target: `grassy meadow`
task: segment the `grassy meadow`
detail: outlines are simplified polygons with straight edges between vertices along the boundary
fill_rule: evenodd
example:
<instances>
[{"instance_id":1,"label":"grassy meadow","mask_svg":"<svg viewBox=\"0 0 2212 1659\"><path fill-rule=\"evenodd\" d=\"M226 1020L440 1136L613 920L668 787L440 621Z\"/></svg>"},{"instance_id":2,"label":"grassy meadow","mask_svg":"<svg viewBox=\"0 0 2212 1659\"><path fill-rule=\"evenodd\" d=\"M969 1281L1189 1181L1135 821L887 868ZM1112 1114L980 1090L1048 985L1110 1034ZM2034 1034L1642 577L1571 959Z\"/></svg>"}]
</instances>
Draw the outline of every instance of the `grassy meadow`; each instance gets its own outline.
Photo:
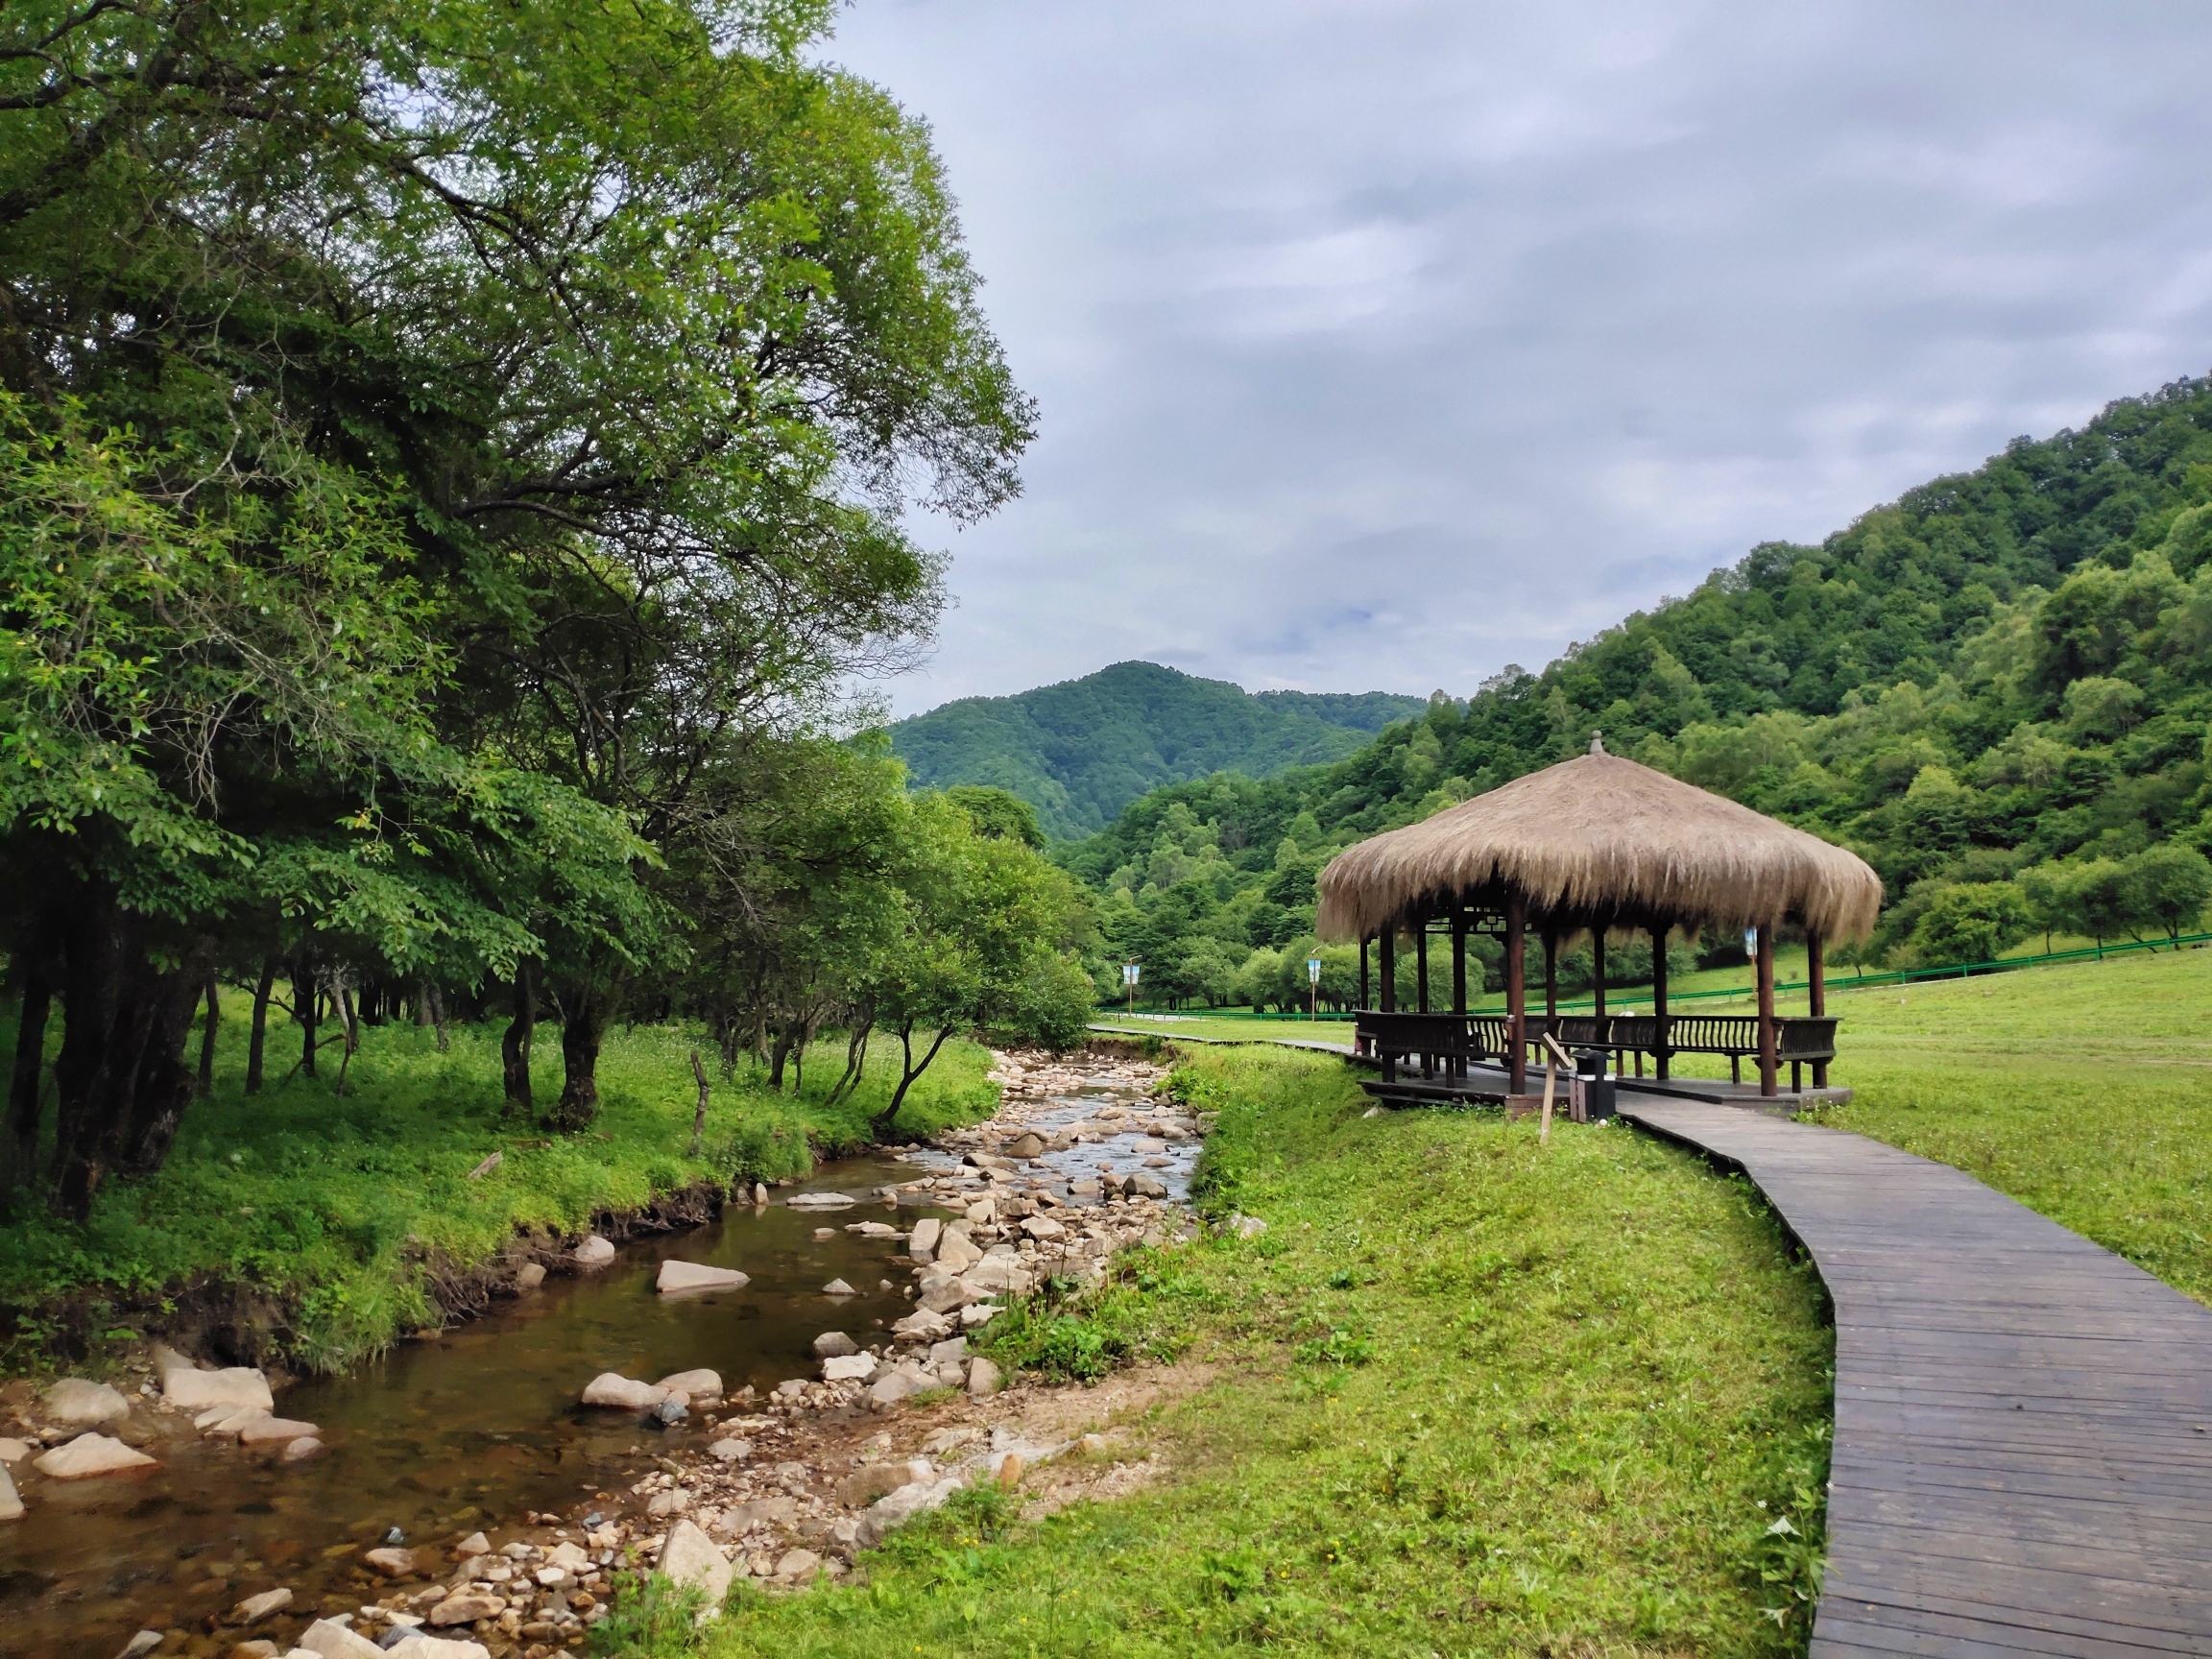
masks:
<instances>
[{"instance_id":1,"label":"grassy meadow","mask_svg":"<svg viewBox=\"0 0 2212 1659\"><path fill-rule=\"evenodd\" d=\"M60 1348L91 1358L136 1338L184 1285L209 1279L249 1285L284 1310L286 1358L302 1369L338 1369L437 1319L424 1281L425 1267L465 1269L494 1257L519 1230L578 1231L596 1211L635 1209L699 1182L796 1176L820 1153L858 1147L895 1080L874 1066L853 1099L823 1105L844 1063L841 1042L812 1055L802 1094L770 1093L746 1062L725 1082L701 1034L659 1025L611 1030L598 1067L603 1107L589 1133L552 1137L501 1109L499 1024L452 1027L450 1051L438 1053L433 1033L407 1023L365 1027L341 1097L333 1093L341 1048L325 1045L320 1078L284 1075L298 1056L297 1028L272 1022L267 1087L245 1096L246 1021L221 1022L213 1097L191 1106L165 1167L147 1181L110 1180L83 1228L34 1211L0 1228L0 1371L40 1367ZM919 1134L996 1109L988 1049L963 1042L949 1045L902 1108L901 1127ZM687 1156L697 1094L688 1057L695 1045L707 1058L712 1090L700 1158ZM536 1097L549 1103L561 1086L557 1032L541 1032L532 1069ZM469 1173L494 1151L501 1165L473 1181Z\"/></svg>"},{"instance_id":2,"label":"grassy meadow","mask_svg":"<svg viewBox=\"0 0 2212 1659\"><path fill-rule=\"evenodd\" d=\"M1821 1290L1749 1187L1630 1130L1555 1125L1551 1144L1492 1114L1409 1113L1376 1117L1341 1062L1259 1048L1198 1052L1176 1078L1192 1106L1220 1113L1200 1170L1204 1205L1217 1218L1238 1210L1269 1222L1257 1239L1225 1235L1128 1260L1116 1285L1070 1311L1042 1307L993 1327L997 1354L1065 1378L1132 1356L1205 1366L1210 1382L1135 1426L1172 1476L1134 1497L1025 1522L989 1494L906 1530L867 1562L866 1583L775 1599L745 1594L706 1641L715 1659L896 1654L1200 1655L1249 1643L1299 1653L1616 1653L1750 1655L1802 1650L1825 1474L1832 1347Z\"/></svg>"}]
</instances>

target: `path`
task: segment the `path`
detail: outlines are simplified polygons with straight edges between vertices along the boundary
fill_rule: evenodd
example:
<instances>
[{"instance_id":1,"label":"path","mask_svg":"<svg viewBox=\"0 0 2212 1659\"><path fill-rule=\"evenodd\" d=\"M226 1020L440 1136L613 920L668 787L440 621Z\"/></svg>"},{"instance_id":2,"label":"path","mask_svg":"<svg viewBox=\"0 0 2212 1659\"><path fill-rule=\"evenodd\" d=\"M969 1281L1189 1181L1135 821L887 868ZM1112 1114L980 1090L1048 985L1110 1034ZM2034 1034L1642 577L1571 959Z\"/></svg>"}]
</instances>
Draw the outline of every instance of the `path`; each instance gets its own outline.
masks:
<instances>
[{"instance_id":1,"label":"path","mask_svg":"<svg viewBox=\"0 0 2212 1659\"><path fill-rule=\"evenodd\" d=\"M2083 1659L2212 1652L2212 1313L2132 1265L1955 1169L1842 1131L1783 1121L1734 1107L1656 1101L1623 1096L1622 1117L1743 1169L1812 1255L1835 1304L1837 1387L1827 1578L1812 1642L1814 1659L1864 1655L2079 1656Z\"/></svg>"}]
</instances>

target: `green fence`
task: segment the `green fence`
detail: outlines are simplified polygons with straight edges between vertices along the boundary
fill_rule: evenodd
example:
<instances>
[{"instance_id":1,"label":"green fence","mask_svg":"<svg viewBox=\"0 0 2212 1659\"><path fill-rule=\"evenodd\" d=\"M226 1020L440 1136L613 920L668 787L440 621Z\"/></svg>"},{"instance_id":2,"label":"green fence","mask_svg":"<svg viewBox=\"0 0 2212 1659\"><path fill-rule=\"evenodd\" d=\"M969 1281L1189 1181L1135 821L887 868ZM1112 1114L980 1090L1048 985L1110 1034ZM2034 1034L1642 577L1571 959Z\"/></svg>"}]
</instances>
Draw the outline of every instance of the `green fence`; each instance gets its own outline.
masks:
<instances>
[{"instance_id":1,"label":"green fence","mask_svg":"<svg viewBox=\"0 0 2212 1659\"><path fill-rule=\"evenodd\" d=\"M1828 975L1830 991L1969 977L2052 964L2095 960L2133 952L2200 948L2212 941L2212 933L2192 933L2170 939L2137 940L2040 954L1946 966ZM1150 1011L1138 1017L1175 1020L1228 1019L1314 1022L1312 1016L1302 1013L1236 1013L1223 1009L1204 1009L1166 1014ZM1669 1006L1695 999L1733 998L1753 995L1752 986L1671 993ZM1649 986L1622 987L1618 1002L1650 1001ZM1557 1002L1562 1011L1595 1008L1595 998L1587 996ZM1810 989L1808 980L1777 982L1776 995ZM1318 1015L1318 1022L1350 1022L1357 1016L1347 1013Z\"/></svg>"}]
</instances>

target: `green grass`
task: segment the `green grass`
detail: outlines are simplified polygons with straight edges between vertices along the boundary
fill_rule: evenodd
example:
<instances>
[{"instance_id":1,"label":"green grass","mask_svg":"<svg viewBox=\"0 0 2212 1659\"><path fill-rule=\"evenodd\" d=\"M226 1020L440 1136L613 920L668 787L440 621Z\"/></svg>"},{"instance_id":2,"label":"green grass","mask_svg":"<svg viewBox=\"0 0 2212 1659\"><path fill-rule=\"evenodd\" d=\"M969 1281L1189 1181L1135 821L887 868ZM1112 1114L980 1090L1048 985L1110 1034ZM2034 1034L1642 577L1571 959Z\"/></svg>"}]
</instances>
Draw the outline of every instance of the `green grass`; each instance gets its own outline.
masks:
<instances>
[{"instance_id":1,"label":"green grass","mask_svg":"<svg viewBox=\"0 0 2212 1659\"><path fill-rule=\"evenodd\" d=\"M1964 980L1929 981L1838 996L1830 1007L1842 1018L1835 1081L1854 1088L1851 1103L1816 1115L1827 1121L1958 1166L2147 1269L2200 1301L2212 1305L2212 950L2184 950Z\"/></svg>"},{"instance_id":2,"label":"green grass","mask_svg":"<svg viewBox=\"0 0 2212 1659\"><path fill-rule=\"evenodd\" d=\"M1213 1367L1213 1382L1140 1428L1174 1473L1154 1490L1024 1524L985 1495L902 1534L867 1563L867 1583L778 1600L745 1595L707 1645L713 1655L1210 1654L1246 1644L1309 1654L1638 1653L1756 1655L1802 1649L1825 1463L1831 1342L1818 1286L1747 1186L1624 1128L1555 1126L1551 1145L1492 1114L1401 1113L1374 1118L1346 1068L1336 1061L1256 1048L1196 1053L1177 1074L1193 1104L1221 1114L1201 1166L1206 1205L1268 1220L1257 1240L1222 1237L1134 1258L1099 1297L993 1326L996 1353L1079 1377L1127 1357L1176 1358Z\"/></svg>"},{"instance_id":3,"label":"green grass","mask_svg":"<svg viewBox=\"0 0 2212 1659\"><path fill-rule=\"evenodd\" d=\"M35 1369L60 1355L93 1361L160 1322L163 1304L195 1280L244 1284L272 1298L285 1315L287 1359L306 1369L338 1369L437 1319L424 1281L427 1269L475 1266L497 1254L518 1230L579 1231L596 1211L632 1209L699 1182L787 1177L806 1170L816 1153L856 1148L892 1084L874 1067L854 1101L821 1104L843 1063L841 1044L814 1054L803 1096L770 1094L746 1065L726 1084L699 1033L648 1025L610 1032L598 1071L604 1106L589 1133L554 1137L502 1112L498 1026L454 1027L450 1053L437 1053L432 1034L410 1025L366 1026L341 1099L332 1094L339 1051L325 1046L322 1078L280 1080L299 1053L293 1028L272 1024L269 1089L244 1096L245 1021L222 1023L214 1097L191 1107L164 1169L146 1181L111 1181L81 1228L36 1212L0 1229L0 1370ZM917 1134L986 1114L997 1104L987 1049L950 1044L902 1109L901 1129ZM686 1157L696 1096L687 1056L695 1045L708 1056L713 1089L701 1159ZM560 1085L557 1031L538 1043L532 1082L547 1103ZM468 1173L494 1150L503 1163L478 1181Z\"/></svg>"}]
</instances>

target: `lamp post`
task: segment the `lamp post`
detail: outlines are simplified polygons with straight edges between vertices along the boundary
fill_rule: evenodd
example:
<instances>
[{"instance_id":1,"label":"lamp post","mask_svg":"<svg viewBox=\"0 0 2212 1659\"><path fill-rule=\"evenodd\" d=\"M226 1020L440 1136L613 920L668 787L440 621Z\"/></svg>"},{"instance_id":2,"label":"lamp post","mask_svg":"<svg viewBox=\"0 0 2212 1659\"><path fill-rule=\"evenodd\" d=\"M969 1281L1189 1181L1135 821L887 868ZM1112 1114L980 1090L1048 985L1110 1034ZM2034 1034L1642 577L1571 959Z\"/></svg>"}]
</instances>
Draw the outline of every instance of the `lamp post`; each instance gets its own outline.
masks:
<instances>
[{"instance_id":1,"label":"lamp post","mask_svg":"<svg viewBox=\"0 0 2212 1659\"><path fill-rule=\"evenodd\" d=\"M1134 1015L1134 997L1140 978L1140 965L1134 962L1123 964L1122 971L1123 981L1127 991L1129 1014L1132 1019Z\"/></svg>"},{"instance_id":2,"label":"lamp post","mask_svg":"<svg viewBox=\"0 0 2212 1659\"><path fill-rule=\"evenodd\" d=\"M1307 962L1310 983L1310 1022L1317 1022L1317 988L1321 974L1322 963L1318 957L1309 958Z\"/></svg>"}]
</instances>

